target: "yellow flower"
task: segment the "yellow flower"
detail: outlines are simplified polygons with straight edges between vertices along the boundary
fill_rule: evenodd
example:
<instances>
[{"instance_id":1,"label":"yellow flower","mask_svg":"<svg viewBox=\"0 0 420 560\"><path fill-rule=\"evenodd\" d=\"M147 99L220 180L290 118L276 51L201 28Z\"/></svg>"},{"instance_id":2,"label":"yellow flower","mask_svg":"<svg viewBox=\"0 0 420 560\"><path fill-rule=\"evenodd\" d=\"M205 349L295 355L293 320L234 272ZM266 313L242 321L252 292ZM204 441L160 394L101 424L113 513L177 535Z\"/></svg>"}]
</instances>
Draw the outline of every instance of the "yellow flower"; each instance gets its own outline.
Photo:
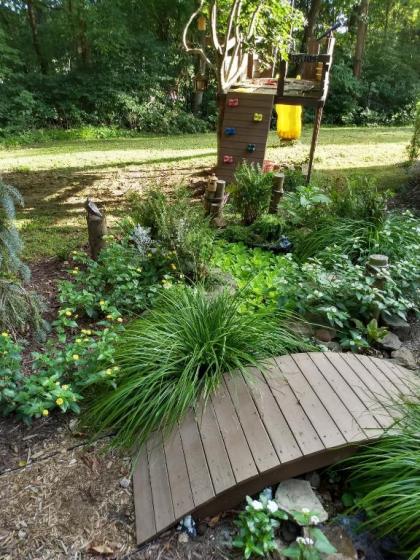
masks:
<instances>
[{"instance_id":1,"label":"yellow flower","mask_svg":"<svg viewBox=\"0 0 420 560\"><path fill-rule=\"evenodd\" d=\"M49 411L47 409L43 409L42 414L45 418L46 417L49 415Z\"/></svg>"},{"instance_id":2,"label":"yellow flower","mask_svg":"<svg viewBox=\"0 0 420 560\"><path fill-rule=\"evenodd\" d=\"M115 371L119 371L120 369L120 367L118 366L114 366L113 370Z\"/></svg>"},{"instance_id":3,"label":"yellow flower","mask_svg":"<svg viewBox=\"0 0 420 560\"><path fill-rule=\"evenodd\" d=\"M72 312L68 310L68 311L65 312L65 314L68 318L69 317L72 315Z\"/></svg>"},{"instance_id":4,"label":"yellow flower","mask_svg":"<svg viewBox=\"0 0 420 560\"><path fill-rule=\"evenodd\" d=\"M62 388L64 390L68 390L69 386L67 385L63 385Z\"/></svg>"},{"instance_id":5,"label":"yellow flower","mask_svg":"<svg viewBox=\"0 0 420 560\"><path fill-rule=\"evenodd\" d=\"M142 272L142 268L140 267L135 270L140 273Z\"/></svg>"},{"instance_id":6,"label":"yellow flower","mask_svg":"<svg viewBox=\"0 0 420 560\"><path fill-rule=\"evenodd\" d=\"M112 373L113 373L111 368L109 368L106 370L106 374L108 375L112 375Z\"/></svg>"},{"instance_id":7,"label":"yellow flower","mask_svg":"<svg viewBox=\"0 0 420 560\"><path fill-rule=\"evenodd\" d=\"M56 402L57 405L60 406L64 403L64 400L60 397L58 398L57 398L55 402Z\"/></svg>"},{"instance_id":8,"label":"yellow flower","mask_svg":"<svg viewBox=\"0 0 420 560\"><path fill-rule=\"evenodd\" d=\"M109 314L109 315L106 316L106 319L111 320L113 319L113 316Z\"/></svg>"},{"instance_id":9,"label":"yellow flower","mask_svg":"<svg viewBox=\"0 0 420 560\"><path fill-rule=\"evenodd\" d=\"M148 253L147 254L148 257L152 257L152 253L150 252Z\"/></svg>"},{"instance_id":10,"label":"yellow flower","mask_svg":"<svg viewBox=\"0 0 420 560\"><path fill-rule=\"evenodd\" d=\"M124 322L122 321L124 320L120 317L116 319L118 320L117 321L120 323Z\"/></svg>"},{"instance_id":11,"label":"yellow flower","mask_svg":"<svg viewBox=\"0 0 420 560\"><path fill-rule=\"evenodd\" d=\"M80 343L83 341L79 338L78 338L74 341L79 344Z\"/></svg>"},{"instance_id":12,"label":"yellow flower","mask_svg":"<svg viewBox=\"0 0 420 560\"><path fill-rule=\"evenodd\" d=\"M72 358L73 358L74 361L78 361L80 358L78 354L73 354Z\"/></svg>"},{"instance_id":13,"label":"yellow flower","mask_svg":"<svg viewBox=\"0 0 420 560\"><path fill-rule=\"evenodd\" d=\"M54 383L56 384L54 385L59 386L60 384L60 382L58 381Z\"/></svg>"},{"instance_id":14,"label":"yellow flower","mask_svg":"<svg viewBox=\"0 0 420 560\"><path fill-rule=\"evenodd\" d=\"M177 268L175 264L173 263L171 263L170 266L173 270L176 270Z\"/></svg>"},{"instance_id":15,"label":"yellow flower","mask_svg":"<svg viewBox=\"0 0 420 560\"><path fill-rule=\"evenodd\" d=\"M99 303L100 306L104 306L106 303L106 301L104 300L100 300Z\"/></svg>"},{"instance_id":16,"label":"yellow flower","mask_svg":"<svg viewBox=\"0 0 420 560\"><path fill-rule=\"evenodd\" d=\"M73 275L78 275L79 273L79 271L77 270L72 270L71 273Z\"/></svg>"},{"instance_id":17,"label":"yellow flower","mask_svg":"<svg viewBox=\"0 0 420 560\"><path fill-rule=\"evenodd\" d=\"M1 335L2 337L7 338L9 337L9 334L6 332L2 332Z\"/></svg>"}]
</instances>

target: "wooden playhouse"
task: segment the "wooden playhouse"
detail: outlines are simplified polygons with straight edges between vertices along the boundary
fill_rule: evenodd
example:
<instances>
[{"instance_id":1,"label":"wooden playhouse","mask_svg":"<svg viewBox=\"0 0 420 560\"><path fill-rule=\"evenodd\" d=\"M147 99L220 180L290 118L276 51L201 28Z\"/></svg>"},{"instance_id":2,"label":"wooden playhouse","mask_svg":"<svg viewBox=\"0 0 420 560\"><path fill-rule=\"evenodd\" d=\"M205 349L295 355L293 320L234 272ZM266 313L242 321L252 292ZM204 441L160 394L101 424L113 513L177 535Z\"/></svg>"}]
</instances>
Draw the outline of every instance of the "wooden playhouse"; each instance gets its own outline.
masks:
<instances>
[{"instance_id":1,"label":"wooden playhouse","mask_svg":"<svg viewBox=\"0 0 420 560\"><path fill-rule=\"evenodd\" d=\"M280 61L280 78L254 77L254 65L251 54L246 77L230 88L226 96L223 119L222 139L219 145L216 176L220 179L231 182L236 167L243 161L254 162L263 166L267 141L274 105L311 107L315 109L315 118L310 151L307 178L311 175L315 149L321 122L323 110L328 93L329 79L335 40L331 33L322 40L310 39L308 53L290 55L288 62ZM294 65L301 78L288 78L288 65Z\"/></svg>"}]
</instances>

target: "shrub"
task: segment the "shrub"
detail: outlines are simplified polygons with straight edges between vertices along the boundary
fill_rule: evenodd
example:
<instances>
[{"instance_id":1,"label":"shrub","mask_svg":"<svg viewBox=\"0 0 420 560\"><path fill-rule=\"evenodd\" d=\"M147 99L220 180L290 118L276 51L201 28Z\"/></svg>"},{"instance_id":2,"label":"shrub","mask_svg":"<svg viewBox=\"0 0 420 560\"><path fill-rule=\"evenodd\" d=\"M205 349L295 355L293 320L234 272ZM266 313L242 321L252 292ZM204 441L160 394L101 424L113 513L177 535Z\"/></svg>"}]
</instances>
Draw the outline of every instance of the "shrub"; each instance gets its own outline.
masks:
<instances>
[{"instance_id":1,"label":"shrub","mask_svg":"<svg viewBox=\"0 0 420 560\"><path fill-rule=\"evenodd\" d=\"M144 311L152 302L162 287L169 287L179 276L179 271L176 265L175 256L162 248L152 248L146 253L138 251L137 244L127 236L119 240L108 239L108 244L101 252L96 262L84 253L76 251L72 254L75 265L69 272L73 277L73 282L65 281L61 283L59 298L62 306L69 309L75 313L81 313L90 318L97 319L115 311L120 314L137 315Z\"/></svg>"},{"instance_id":2,"label":"shrub","mask_svg":"<svg viewBox=\"0 0 420 560\"><path fill-rule=\"evenodd\" d=\"M376 442L364 447L345 463L350 472L349 480L351 487L359 497L356 502L357 507L366 510L367 519L363 527L376 532L379 536L396 535L403 552L412 559L420 557L418 515L420 508L420 403L418 398L410 402L400 402L394 405L402 417Z\"/></svg>"},{"instance_id":3,"label":"shrub","mask_svg":"<svg viewBox=\"0 0 420 560\"><path fill-rule=\"evenodd\" d=\"M22 348L10 336L8 332L5 331L0 334L0 412L4 417L14 411L16 407L15 400L15 396L17 391L17 387L22 378L21 371L21 356Z\"/></svg>"},{"instance_id":4,"label":"shrub","mask_svg":"<svg viewBox=\"0 0 420 560\"><path fill-rule=\"evenodd\" d=\"M333 247L321 255L323 262L318 259L310 259L305 263L292 268L283 285L284 289L280 299L280 305L292 310L312 321L332 326L339 329L343 338L349 341L349 345L353 350L358 346L369 346L358 326L358 320L365 326L369 323L377 310L384 310L405 317L408 310L415 309L418 303L417 298L402 285L401 277L397 283L392 277L392 269L383 290L374 287L375 278L365 274L365 266L361 264L354 265L348 256L338 253ZM406 269L405 276L416 284L416 277L412 278L413 267L408 268L400 262L398 266Z\"/></svg>"},{"instance_id":5,"label":"shrub","mask_svg":"<svg viewBox=\"0 0 420 560\"><path fill-rule=\"evenodd\" d=\"M135 195L130 199L131 211L130 209L131 224L139 224L149 229L152 238L161 250L170 252L179 272L192 281L200 280L206 276L208 271L208 264L212 253L214 238L214 233L210 226L202 208L192 204L185 190L180 189L176 194L173 200L169 200L165 194L160 191L154 190L148 191L143 199Z\"/></svg>"},{"instance_id":6,"label":"shrub","mask_svg":"<svg viewBox=\"0 0 420 560\"><path fill-rule=\"evenodd\" d=\"M42 316L45 308L41 298L34 292L28 289L19 282L0 275L0 330L9 330L15 335L24 333L30 329L39 336L43 337L48 329L48 325Z\"/></svg>"},{"instance_id":7,"label":"shrub","mask_svg":"<svg viewBox=\"0 0 420 560\"><path fill-rule=\"evenodd\" d=\"M414 130L412 138L408 147L408 153L409 159L412 163L417 159L420 153L420 100L416 106L416 110L414 124Z\"/></svg>"},{"instance_id":8,"label":"shrub","mask_svg":"<svg viewBox=\"0 0 420 560\"><path fill-rule=\"evenodd\" d=\"M336 186L328 188L328 194L332 201L332 210L336 216L357 220L363 220L375 224L381 224L384 220L386 216L387 202L391 194L389 191L379 190L376 180L370 178L357 176L347 179L345 184L340 188Z\"/></svg>"},{"instance_id":9,"label":"shrub","mask_svg":"<svg viewBox=\"0 0 420 560\"><path fill-rule=\"evenodd\" d=\"M15 226L15 208L16 204L23 206L23 199L17 189L5 183L0 178L0 274L4 275L6 272L10 274L18 274L26 280L29 278L29 269L24 265L20 259L20 254L22 250L22 244L17 230Z\"/></svg>"},{"instance_id":10,"label":"shrub","mask_svg":"<svg viewBox=\"0 0 420 560\"><path fill-rule=\"evenodd\" d=\"M231 195L230 199L235 210L241 214L244 225L251 225L258 217L262 215L269 205L272 188L272 173L264 173L259 164L247 163L245 160L237 169L234 176L234 183L230 189Z\"/></svg>"},{"instance_id":11,"label":"shrub","mask_svg":"<svg viewBox=\"0 0 420 560\"><path fill-rule=\"evenodd\" d=\"M318 186L313 184L297 186L294 192L286 193L281 204L281 215L293 226L301 225L308 226L314 225L320 221L328 210L332 202L325 190Z\"/></svg>"},{"instance_id":12,"label":"shrub","mask_svg":"<svg viewBox=\"0 0 420 560\"><path fill-rule=\"evenodd\" d=\"M243 371L249 365L260 367L260 360L270 355L283 353L300 342L282 328L271 314L257 313L252 315L239 313L240 299L225 292L208 296L201 287L193 288L184 287L167 291L155 308L129 326L117 345L115 363L120 368L116 390L104 392L96 396L87 413L86 419L96 433L101 433L111 428L117 431L114 445L124 447L141 446L155 429L171 430L189 408L201 397L206 400L219 384L224 373L233 370Z\"/></svg>"}]
</instances>

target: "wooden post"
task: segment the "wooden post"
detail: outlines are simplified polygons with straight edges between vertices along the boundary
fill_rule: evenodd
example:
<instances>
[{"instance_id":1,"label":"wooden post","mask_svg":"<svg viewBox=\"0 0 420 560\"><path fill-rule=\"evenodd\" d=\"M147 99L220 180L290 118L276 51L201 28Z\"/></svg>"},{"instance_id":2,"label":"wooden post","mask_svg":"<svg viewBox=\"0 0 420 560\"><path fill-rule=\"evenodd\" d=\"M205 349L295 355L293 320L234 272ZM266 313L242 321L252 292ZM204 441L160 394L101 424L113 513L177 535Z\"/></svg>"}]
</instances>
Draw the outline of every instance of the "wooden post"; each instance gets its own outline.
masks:
<instances>
[{"instance_id":1,"label":"wooden post","mask_svg":"<svg viewBox=\"0 0 420 560\"><path fill-rule=\"evenodd\" d=\"M285 177L284 173L276 173L273 177L273 185L272 192L269 209L269 214L276 214L278 210L278 206L280 201L284 194L284 185Z\"/></svg>"},{"instance_id":2,"label":"wooden post","mask_svg":"<svg viewBox=\"0 0 420 560\"><path fill-rule=\"evenodd\" d=\"M317 143L323 112L323 105L321 105L316 108L315 120L312 138L309 158L307 178L306 179L308 184L310 181L316 145Z\"/></svg>"},{"instance_id":3,"label":"wooden post","mask_svg":"<svg viewBox=\"0 0 420 560\"><path fill-rule=\"evenodd\" d=\"M222 225L222 213L223 207L225 200L225 195L226 181L222 180L217 180L216 187L216 191L214 194L212 201L210 205L210 214L214 223L219 226Z\"/></svg>"},{"instance_id":4,"label":"wooden post","mask_svg":"<svg viewBox=\"0 0 420 560\"><path fill-rule=\"evenodd\" d=\"M106 217L104 213L100 211L96 204L89 199L86 199L85 208L87 212L87 223L90 252L92 259L97 260L100 251L104 248L105 244L104 236L107 234L107 228Z\"/></svg>"},{"instance_id":5,"label":"wooden post","mask_svg":"<svg viewBox=\"0 0 420 560\"><path fill-rule=\"evenodd\" d=\"M373 287L380 290L384 290L386 283L386 276L389 266L388 257L385 255L377 254L373 254L369 256L367 261L365 270L367 275L372 276L375 280L374 279ZM373 310L373 318L378 320L380 315L380 310L375 306Z\"/></svg>"},{"instance_id":6,"label":"wooden post","mask_svg":"<svg viewBox=\"0 0 420 560\"><path fill-rule=\"evenodd\" d=\"M204 203L204 207L206 214L209 214L212 201L213 201L217 187L217 178L215 174L213 173L208 179L206 190L203 201Z\"/></svg>"}]
</instances>

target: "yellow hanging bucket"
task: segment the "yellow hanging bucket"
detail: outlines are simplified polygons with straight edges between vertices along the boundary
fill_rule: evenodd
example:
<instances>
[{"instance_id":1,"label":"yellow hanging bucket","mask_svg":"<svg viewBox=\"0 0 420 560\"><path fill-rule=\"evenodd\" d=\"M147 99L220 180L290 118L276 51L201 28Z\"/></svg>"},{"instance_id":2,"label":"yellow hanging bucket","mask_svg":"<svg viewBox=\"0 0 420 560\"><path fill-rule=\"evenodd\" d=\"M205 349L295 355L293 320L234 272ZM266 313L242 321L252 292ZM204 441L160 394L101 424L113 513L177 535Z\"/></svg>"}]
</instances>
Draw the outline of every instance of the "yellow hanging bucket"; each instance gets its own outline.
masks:
<instances>
[{"instance_id":1,"label":"yellow hanging bucket","mask_svg":"<svg viewBox=\"0 0 420 560\"><path fill-rule=\"evenodd\" d=\"M281 139L292 140L300 138L301 134L302 125L301 121L302 117L302 106L298 105L296 106L292 105L276 104L275 107L277 115L277 134Z\"/></svg>"}]
</instances>

